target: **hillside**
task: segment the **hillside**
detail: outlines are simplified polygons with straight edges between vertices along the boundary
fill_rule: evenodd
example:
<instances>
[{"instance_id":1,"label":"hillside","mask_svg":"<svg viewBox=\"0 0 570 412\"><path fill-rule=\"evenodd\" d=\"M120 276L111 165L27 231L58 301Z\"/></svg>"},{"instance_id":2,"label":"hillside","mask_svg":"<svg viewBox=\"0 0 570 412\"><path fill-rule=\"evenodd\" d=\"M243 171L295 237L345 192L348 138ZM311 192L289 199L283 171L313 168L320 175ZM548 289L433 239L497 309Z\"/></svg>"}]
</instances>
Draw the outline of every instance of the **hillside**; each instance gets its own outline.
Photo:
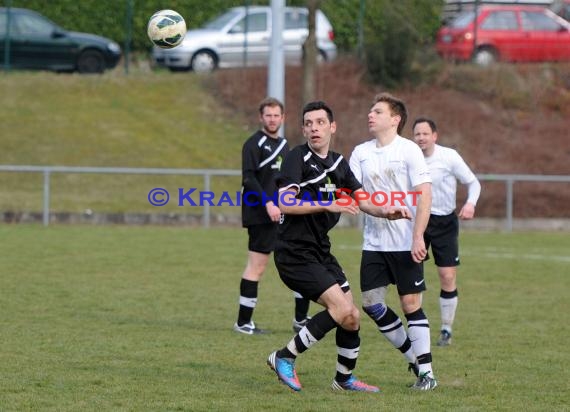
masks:
<instances>
[{"instance_id":1,"label":"hillside","mask_svg":"<svg viewBox=\"0 0 570 412\"><path fill-rule=\"evenodd\" d=\"M220 70L210 76L196 76L191 73L135 70L127 77L119 70L100 76L59 75L50 73L20 73L0 74L0 164L177 168L210 168L239 169L241 145L257 126L257 104L266 95L266 69ZM411 114L404 135L411 136L410 126L415 116L425 115L435 118L440 130L440 143L457 148L476 173L505 173L570 175L568 131L570 126L570 66L504 66L487 72L465 66L440 66L429 85L392 91L406 101ZM190 176L62 175L52 175L51 207L53 211L76 213L121 212L180 214L200 214L201 208L182 208L173 203L157 209L149 204L146 194L156 186L175 192L178 188L203 188L203 178ZM317 78L318 97L328 101L335 110L339 128L333 147L348 157L353 147L367 137L366 117L372 97L383 88L365 83L363 69L351 61L340 60L320 67ZM516 183L514 217L570 217L568 184ZM0 213L40 212L42 207L42 176L38 174L10 173L0 173ZM300 142L300 68L287 68L286 133L293 144ZM477 211L480 217L504 217L505 183L483 182L483 194ZM234 193L240 188L239 177L212 179L212 190ZM225 207L214 212L239 215L239 208Z\"/></svg>"},{"instance_id":2,"label":"hillside","mask_svg":"<svg viewBox=\"0 0 570 412\"><path fill-rule=\"evenodd\" d=\"M488 70L464 66L441 66L429 85L389 90L407 103L409 114L408 123L404 131L405 137L411 137L411 126L414 118L423 115L433 118L439 126L439 143L457 149L477 174L533 174L570 175L570 120L570 64L549 66L535 65L517 66L507 65ZM348 157L354 145L367 139L366 116L374 95L386 89L366 84L363 71L355 62L340 61L319 67L317 78L317 98L327 101L334 109L338 125L334 148ZM207 82L230 109L245 113L250 119L256 119L256 107L266 88L266 72L263 68L219 72ZM516 183L514 217L570 217L568 183ZM301 91L301 68L288 68L286 75L286 135L297 144L303 140L300 133ZM505 183L483 182L484 188L478 210L478 216L503 217L505 212Z\"/></svg>"}]
</instances>

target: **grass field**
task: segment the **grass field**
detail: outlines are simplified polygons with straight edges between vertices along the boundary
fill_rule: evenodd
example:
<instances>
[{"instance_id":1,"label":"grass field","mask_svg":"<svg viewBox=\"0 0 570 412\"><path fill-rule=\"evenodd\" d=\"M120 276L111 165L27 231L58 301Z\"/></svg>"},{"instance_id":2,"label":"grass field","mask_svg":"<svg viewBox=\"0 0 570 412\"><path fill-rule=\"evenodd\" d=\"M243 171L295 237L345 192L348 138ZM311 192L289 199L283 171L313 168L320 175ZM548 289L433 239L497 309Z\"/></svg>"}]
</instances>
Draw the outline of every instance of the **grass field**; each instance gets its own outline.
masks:
<instances>
[{"instance_id":1,"label":"grass field","mask_svg":"<svg viewBox=\"0 0 570 412\"><path fill-rule=\"evenodd\" d=\"M334 372L336 356L333 334L299 358L297 365L303 391L297 394L288 391L265 365L266 356L291 338L292 296L278 278L273 266L262 283L255 320L273 334L256 337L238 335L230 330L237 314L238 284L245 260L246 236L242 229L190 229L112 226L1 226L0 235L4 239L0 291L0 411L42 410L65 411L92 410L281 411L460 410L523 410L527 411L568 410L568 334L565 322L569 309L569 240L566 233L502 234L464 233L461 238L463 254L460 270L460 299L453 346L446 348L433 347L434 367L440 386L433 393L411 393L406 386L413 381L401 356L380 336L369 319L363 319L361 352L356 375L382 388L382 394L333 393L329 388ZM359 231L350 229L334 230L335 253L345 268L358 300ZM428 288L423 304L431 322L433 340L439 327L438 291L433 264L426 265ZM390 290L390 302L395 302L394 289Z\"/></svg>"}]
</instances>

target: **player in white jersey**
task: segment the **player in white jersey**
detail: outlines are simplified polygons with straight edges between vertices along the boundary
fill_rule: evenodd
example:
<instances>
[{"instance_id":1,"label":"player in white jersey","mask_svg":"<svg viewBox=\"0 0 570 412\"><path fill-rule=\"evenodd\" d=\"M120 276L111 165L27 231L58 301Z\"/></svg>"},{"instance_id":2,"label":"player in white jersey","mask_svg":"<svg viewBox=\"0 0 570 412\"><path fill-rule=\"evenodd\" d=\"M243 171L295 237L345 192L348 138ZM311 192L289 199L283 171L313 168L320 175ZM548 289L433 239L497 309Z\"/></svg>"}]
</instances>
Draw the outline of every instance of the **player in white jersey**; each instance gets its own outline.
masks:
<instances>
[{"instance_id":1,"label":"player in white jersey","mask_svg":"<svg viewBox=\"0 0 570 412\"><path fill-rule=\"evenodd\" d=\"M414 139L423 152L432 177L432 203L430 219L424 237L427 249L431 246L441 285L440 296L441 322L441 332L437 342L437 346L448 346L451 342L452 328L458 303L458 294L456 282L456 268L460 263L458 248L458 233L459 229L458 216L455 212L457 181L467 187L467 199L459 213L459 218L466 220L474 218L475 207L481 191L481 186L477 178L459 154L454 150L436 144L437 138L437 127L433 120L426 118L419 118L414 121L413 127Z\"/></svg>"},{"instance_id":2,"label":"player in white jersey","mask_svg":"<svg viewBox=\"0 0 570 412\"><path fill-rule=\"evenodd\" d=\"M365 215L364 238L360 272L363 310L376 324L381 333L402 353L409 363L409 368L419 377L412 387L419 390L431 390L437 386L432 367L429 322L421 307L421 294L426 288L423 273L423 261L427 254L423 234L429 219L431 200L431 181L428 168L421 151L414 142L399 136L407 120L407 111L403 102L387 93L376 95L368 116L368 126L373 139L357 146L351 155L350 166L355 176L362 184L364 191L374 195L376 202L398 203L401 198L412 213L413 221L386 221ZM408 327L407 332L397 314L385 304L385 295L389 284L396 284L401 306L407 320Z\"/></svg>"}]
</instances>

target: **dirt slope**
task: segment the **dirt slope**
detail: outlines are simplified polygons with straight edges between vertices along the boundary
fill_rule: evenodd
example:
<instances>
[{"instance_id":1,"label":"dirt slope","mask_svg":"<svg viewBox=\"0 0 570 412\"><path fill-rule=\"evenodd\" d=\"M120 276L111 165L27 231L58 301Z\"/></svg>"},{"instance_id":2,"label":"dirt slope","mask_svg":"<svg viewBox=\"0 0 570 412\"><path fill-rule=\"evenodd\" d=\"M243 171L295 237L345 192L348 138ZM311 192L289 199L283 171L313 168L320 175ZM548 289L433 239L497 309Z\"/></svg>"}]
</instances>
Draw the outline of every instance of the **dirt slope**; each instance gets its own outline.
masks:
<instances>
[{"instance_id":1,"label":"dirt slope","mask_svg":"<svg viewBox=\"0 0 570 412\"><path fill-rule=\"evenodd\" d=\"M477 174L533 174L570 175L570 103L570 66L556 67L554 80L534 81L544 71L539 65L515 69L521 73L493 80L494 84L485 89L470 93L458 91L468 89L469 77L462 84L455 78L454 82L458 87L445 87L450 81L442 80L442 75L431 85L389 91L405 101L409 111L409 118L403 135L411 138L411 124L414 118L421 115L432 117L438 125L441 144L456 148ZM368 84L363 80L365 71L356 64L345 60L320 67L317 77L317 98L327 101L334 109L338 127L333 148L348 157L356 144L367 139L366 117L373 95L386 89ZM249 131L256 127L258 102L265 96L267 81L266 69L222 70L206 80L228 109L243 112L251 122L243 128ZM570 217L570 183L516 183L514 217ZM300 88L301 69L292 67L286 71L286 135L294 145L303 141L300 131L301 92ZM478 216L495 217L505 216L505 184L498 182L483 182L483 192L478 209ZM513 76L518 77L518 82L512 82Z\"/></svg>"}]
</instances>

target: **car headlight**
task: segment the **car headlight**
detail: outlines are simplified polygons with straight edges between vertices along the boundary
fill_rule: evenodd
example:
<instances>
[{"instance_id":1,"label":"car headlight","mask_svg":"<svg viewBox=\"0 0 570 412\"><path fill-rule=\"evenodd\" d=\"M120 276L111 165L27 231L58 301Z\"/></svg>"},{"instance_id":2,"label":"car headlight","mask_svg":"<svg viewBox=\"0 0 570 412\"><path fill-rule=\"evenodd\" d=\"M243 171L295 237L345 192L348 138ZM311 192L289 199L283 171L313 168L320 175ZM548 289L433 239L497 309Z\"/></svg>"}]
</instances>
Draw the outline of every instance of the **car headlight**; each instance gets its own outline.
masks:
<instances>
[{"instance_id":1,"label":"car headlight","mask_svg":"<svg viewBox=\"0 0 570 412\"><path fill-rule=\"evenodd\" d=\"M117 43L113 42L111 42L107 44L107 49L113 53L119 54L121 52L121 48L120 47Z\"/></svg>"}]
</instances>

